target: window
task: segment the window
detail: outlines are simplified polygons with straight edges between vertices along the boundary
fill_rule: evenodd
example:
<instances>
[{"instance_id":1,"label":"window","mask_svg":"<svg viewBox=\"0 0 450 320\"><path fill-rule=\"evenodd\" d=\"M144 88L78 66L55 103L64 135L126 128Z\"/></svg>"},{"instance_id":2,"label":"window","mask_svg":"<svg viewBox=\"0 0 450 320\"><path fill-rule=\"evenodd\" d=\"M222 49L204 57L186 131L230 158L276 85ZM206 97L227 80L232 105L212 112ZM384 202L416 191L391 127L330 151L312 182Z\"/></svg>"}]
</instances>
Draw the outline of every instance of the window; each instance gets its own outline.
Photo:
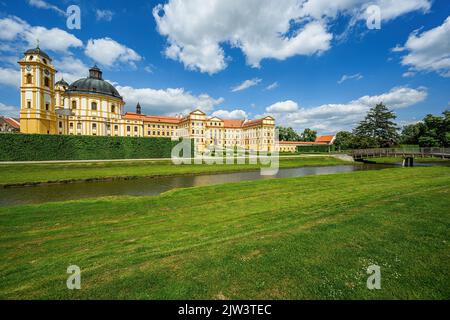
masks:
<instances>
[{"instance_id":1,"label":"window","mask_svg":"<svg viewBox=\"0 0 450 320\"><path fill-rule=\"evenodd\" d=\"M28 84L32 84L33 82L33 78L31 74L27 74L26 77L26 83Z\"/></svg>"},{"instance_id":2,"label":"window","mask_svg":"<svg viewBox=\"0 0 450 320\"><path fill-rule=\"evenodd\" d=\"M50 85L50 79L47 77L45 77L44 80L44 86L49 87Z\"/></svg>"},{"instance_id":3,"label":"window","mask_svg":"<svg viewBox=\"0 0 450 320\"><path fill-rule=\"evenodd\" d=\"M114 128L115 131L118 131L118 125L115 125Z\"/></svg>"},{"instance_id":4,"label":"window","mask_svg":"<svg viewBox=\"0 0 450 320\"><path fill-rule=\"evenodd\" d=\"M46 111L49 111L49 103L46 103L45 106Z\"/></svg>"},{"instance_id":5,"label":"window","mask_svg":"<svg viewBox=\"0 0 450 320\"><path fill-rule=\"evenodd\" d=\"M73 122L69 123L69 127L72 131L73 127L73 123L71 123Z\"/></svg>"},{"instance_id":6,"label":"window","mask_svg":"<svg viewBox=\"0 0 450 320\"><path fill-rule=\"evenodd\" d=\"M115 113L115 107L113 104L111 107L111 112L114 113Z\"/></svg>"},{"instance_id":7,"label":"window","mask_svg":"<svg viewBox=\"0 0 450 320\"><path fill-rule=\"evenodd\" d=\"M134 132L138 132L138 127L136 125L134 128Z\"/></svg>"},{"instance_id":8,"label":"window","mask_svg":"<svg viewBox=\"0 0 450 320\"><path fill-rule=\"evenodd\" d=\"M92 129L95 130L97 129L97 124L95 123L92 124Z\"/></svg>"},{"instance_id":9,"label":"window","mask_svg":"<svg viewBox=\"0 0 450 320\"><path fill-rule=\"evenodd\" d=\"M77 102L76 101L72 101L72 109L76 109L77 107Z\"/></svg>"},{"instance_id":10,"label":"window","mask_svg":"<svg viewBox=\"0 0 450 320\"><path fill-rule=\"evenodd\" d=\"M77 123L77 129L80 130L82 129L82 124L81 123Z\"/></svg>"},{"instance_id":11,"label":"window","mask_svg":"<svg viewBox=\"0 0 450 320\"><path fill-rule=\"evenodd\" d=\"M131 127L129 126L127 126L127 132L130 132L131 131Z\"/></svg>"},{"instance_id":12,"label":"window","mask_svg":"<svg viewBox=\"0 0 450 320\"><path fill-rule=\"evenodd\" d=\"M62 122L59 122L59 128L62 128Z\"/></svg>"},{"instance_id":13,"label":"window","mask_svg":"<svg viewBox=\"0 0 450 320\"><path fill-rule=\"evenodd\" d=\"M30 109L31 109L31 101L27 101L27 108Z\"/></svg>"},{"instance_id":14,"label":"window","mask_svg":"<svg viewBox=\"0 0 450 320\"><path fill-rule=\"evenodd\" d=\"M97 103L96 102L92 102L91 105L91 110L93 111L97 111Z\"/></svg>"}]
</instances>

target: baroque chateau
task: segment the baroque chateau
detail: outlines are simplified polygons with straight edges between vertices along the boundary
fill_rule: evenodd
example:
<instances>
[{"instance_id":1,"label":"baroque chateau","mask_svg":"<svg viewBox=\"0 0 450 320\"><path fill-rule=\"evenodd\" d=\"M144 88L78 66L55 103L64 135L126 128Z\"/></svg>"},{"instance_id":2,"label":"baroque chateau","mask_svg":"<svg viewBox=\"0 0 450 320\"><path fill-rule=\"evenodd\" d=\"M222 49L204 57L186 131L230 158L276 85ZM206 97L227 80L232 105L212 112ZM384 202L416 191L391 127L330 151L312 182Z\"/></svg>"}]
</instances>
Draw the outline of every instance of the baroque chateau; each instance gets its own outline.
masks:
<instances>
[{"instance_id":1,"label":"baroque chateau","mask_svg":"<svg viewBox=\"0 0 450 320\"><path fill-rule=\"evenodd\" d=\"M198 109L185 116L172 117L164 116L150 116L142 114L139 103L134 113L129 112L125 113L125 101L115 87L103 79L102 71L96 66L90 69L88 77L81 79L69 84L62 79L55 82L56 70L52 63L52 59L38 47L25 52L24 57L18 62L21 67L21 95L20 132L30 134L53 134L76 135L142 137L163 137L177 139L181 137L187 137L194 140L197 150L203 150L211 145L222 146L227 148L238 147L253 150L274 150L275 141L275 119L269 116L261 119L253 120L224 120L217 117L208 117L205 113Z\"/></svg>"}]
</instances>

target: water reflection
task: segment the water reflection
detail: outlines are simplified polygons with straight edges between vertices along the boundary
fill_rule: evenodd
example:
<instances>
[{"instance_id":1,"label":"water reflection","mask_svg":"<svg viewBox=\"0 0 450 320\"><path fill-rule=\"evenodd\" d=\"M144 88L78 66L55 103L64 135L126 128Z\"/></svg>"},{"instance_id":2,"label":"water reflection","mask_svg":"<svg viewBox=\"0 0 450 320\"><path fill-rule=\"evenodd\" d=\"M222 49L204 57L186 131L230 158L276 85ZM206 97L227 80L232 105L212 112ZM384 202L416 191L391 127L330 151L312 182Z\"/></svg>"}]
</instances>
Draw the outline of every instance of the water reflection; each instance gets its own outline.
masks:
<instances>
[{"instance_id":1,"label":"water reflection","mask_svg":"<svg viewBox=\"0 0 450 320\"><path fill-rule=\"evenodd\" d=\"M176 177L144 178L132 180L122 180L103 182L97 182L51 185L47 185L35 187L15 188L0 189L0 206L7 206L23 204L33 204L59 201L74 200L107 196L118 196L122 195L141 196L157 195L169 190L176 188L181 188L237 182L279 178L295 177L356 171L367 170L377 170L393 166L395 165L378 165L366 164L364 165L344 165L320 167L311 167L280 169L278 174L272 177L266 176L261 176L259 171L217 174L213 175L180 176Z\"/></svg>"}]
</instances>

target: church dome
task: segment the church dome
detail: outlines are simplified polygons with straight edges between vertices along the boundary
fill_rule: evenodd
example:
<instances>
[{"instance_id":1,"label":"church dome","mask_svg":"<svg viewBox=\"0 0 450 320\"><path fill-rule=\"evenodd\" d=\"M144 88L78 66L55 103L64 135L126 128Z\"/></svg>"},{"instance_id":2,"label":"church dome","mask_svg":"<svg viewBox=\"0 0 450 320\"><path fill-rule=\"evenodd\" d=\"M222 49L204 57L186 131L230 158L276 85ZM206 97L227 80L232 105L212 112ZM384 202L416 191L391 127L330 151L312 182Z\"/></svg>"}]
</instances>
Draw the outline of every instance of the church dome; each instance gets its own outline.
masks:
<instances>
[{"instance_id":1,"label":"church dome","mask_svg":"<svg viewBox=\"0 0 450 320\"><path fill-rule=\"evenodd\" d=\"M102 71L96 66L95 66L89 70L89 77L77 80L71 84L66 92L69 94L74 93L87 93L101 95L105 95L123 100L116 88L108 82L102 79Z\"/></svg>"},{"instance_id":2,"label":"church dome","mask_svg":"<svg viewBox=\"0 0 450 320\"><path fill-rule=\"evenodd\" d=\"M41 50L39 46L35 47L37 48L27 50L25 53L25 55L39 55L45 58L50 61L52 60L47 53L42 50Z\"/></svg>"}]
</instances>

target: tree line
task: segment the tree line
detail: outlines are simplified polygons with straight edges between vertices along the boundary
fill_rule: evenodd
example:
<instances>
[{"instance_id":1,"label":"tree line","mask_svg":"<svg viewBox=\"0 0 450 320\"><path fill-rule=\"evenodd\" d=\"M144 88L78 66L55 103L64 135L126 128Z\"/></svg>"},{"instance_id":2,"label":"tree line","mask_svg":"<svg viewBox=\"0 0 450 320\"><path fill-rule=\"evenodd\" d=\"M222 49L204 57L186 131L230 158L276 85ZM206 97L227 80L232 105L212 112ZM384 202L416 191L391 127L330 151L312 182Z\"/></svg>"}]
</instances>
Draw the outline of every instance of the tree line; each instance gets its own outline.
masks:
<instances>
[{"instance_id":1,"label":"tree line","mask_svg":"<svg viewBox=\"0 0 450 320\"><path fill-rule=\"evenodd\" d=\"M386 148L403 145L417 145L421 147L450 147L450 110L443 111L442 116L437 116L429 114L423 120L413 124L407 125L400 129L396 122L396 114L382 103L380 103L369 110L364 120L359 123L358 126L351 131L342 131L337 133L336 138L335 145L339 150L356 149L381 148ZM308 128L301 133L297 133L291 126L287 128L278 126L280 141L315 141L317 137L317 132Z\"/></svg>"},{"instance_id":2,"label":"tree line","mask_svg":"<svg viewBox=\"0 0 450 320\"><path fill-rule=\"evenodd\" d=\"M279 140L282 141L294 141L313 142L316 140L317 136L317 131L312 130L308 128L307 128L301 133L300 134L295 131L292 127L287 127L277 126L277 128L279 132Z\"/></svg>"},{"instance_id":3,"label":"tree line","mask_svg":"<svg viewBox=\"0 0 450 320\"><path fill-rule=\"evenodd\" d=\"M442 116L437 116L429 114L423 120L413 124L407 125L401 128L395 123L396 115L392 110L389 110L382 102L369 110L365 118L352 132L344 131L337 133L335 145L339 150L354 149L379 148L386 148L403 145L417 145L421 147L450 147L450 110L443 111Z\"/></svg>"}]
</instances>

